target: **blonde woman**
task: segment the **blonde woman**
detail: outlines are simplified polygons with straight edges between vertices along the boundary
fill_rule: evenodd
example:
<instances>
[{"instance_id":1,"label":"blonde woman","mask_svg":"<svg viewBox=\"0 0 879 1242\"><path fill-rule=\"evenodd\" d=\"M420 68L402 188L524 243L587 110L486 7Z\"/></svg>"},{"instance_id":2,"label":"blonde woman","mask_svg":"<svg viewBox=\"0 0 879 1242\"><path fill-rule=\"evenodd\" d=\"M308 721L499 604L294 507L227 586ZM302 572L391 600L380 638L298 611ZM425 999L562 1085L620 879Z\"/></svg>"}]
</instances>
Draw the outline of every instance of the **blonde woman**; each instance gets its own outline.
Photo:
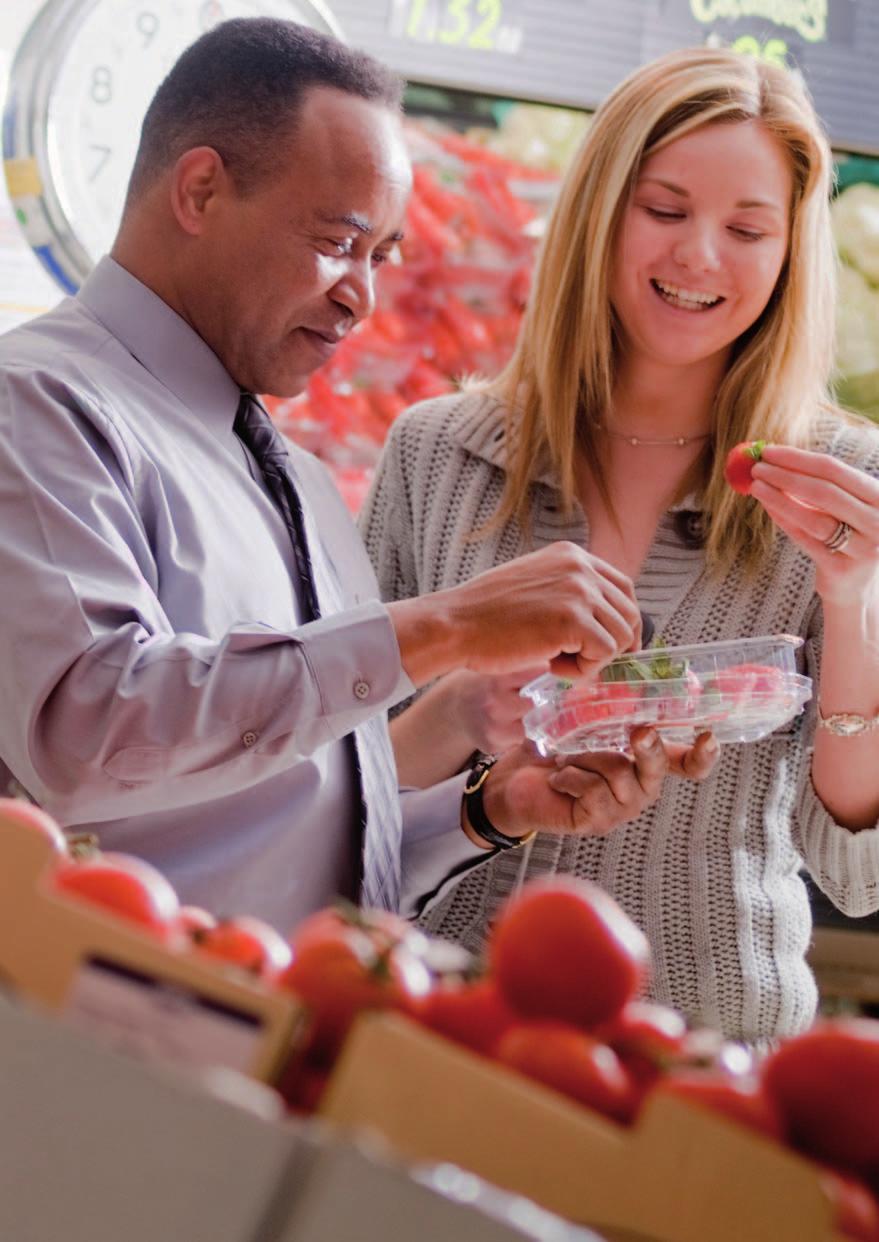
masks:
<instances>
[{"instance_id":1,"label":"blonde woman","mask_svg":"<svg viewBox=\"0 0 879 1242\"><path fill-rule=\"evenodd\" d=\"M669 645L785 632L804 636L804 668L816 681L816 696L806 716L758 744L724 746L712 776L702 783L667 780L658 801L632 822L607 834L574 839L540 833L529 851L499 850L422 913L427 929L478 948L498 904L522 878L559 870L593 878L614 895L648 934L654 954L653 997L733 1036L756 1042L803 1029L816 1013L816 988L805 959L811 914L800 872L804 862L824 892L849 915L864 915L879 908L879 434L833 407L828 398L834 315L834 265L828 211L832 172L828 144L800 83L785 71L731 52L692 50L669 55L635 72L603 104L565 180L547 232L523 329L509 368L492 383L413 408L395 424L363 518L363 531L387 599L435 590L554 540L573 540L633 578L639 602ZM435 685L393 723L402 778L428 784L467 764L469 751L521 744L517 687L533 669L498 682L461 674ZM726 486L721 468L731 445L758 437L771 442L748 499ZM482 793L491 819L490 771Z\"/></svg>"}]
</instances>

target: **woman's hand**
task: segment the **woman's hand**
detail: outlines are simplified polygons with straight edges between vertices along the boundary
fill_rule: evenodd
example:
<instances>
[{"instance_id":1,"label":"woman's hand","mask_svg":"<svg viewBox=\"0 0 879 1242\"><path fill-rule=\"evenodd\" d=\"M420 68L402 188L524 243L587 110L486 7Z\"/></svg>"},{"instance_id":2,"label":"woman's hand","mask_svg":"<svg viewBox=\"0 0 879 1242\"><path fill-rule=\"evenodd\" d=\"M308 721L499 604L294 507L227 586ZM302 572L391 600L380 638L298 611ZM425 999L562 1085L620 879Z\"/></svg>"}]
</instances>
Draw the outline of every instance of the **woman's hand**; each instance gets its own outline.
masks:
<instances>
[{"instance_id":1,"label":"woman's hand","mask_svg":"<svg viewBox=\"0 0 879 1242\"><path fill-rule=\"evenodd\" d=\"M548 670L548 665L536 666L515 673L497 676L486 675L463 670L448 675L448 680L454 688L454 703L449 709L457 723L462 737L468 741L468 753L479 751L486 754L496 753L509 749L524 740L522 719L532 705L530 700L520 697L521 688Z\"/></svg>"},{"instance_id":2,"label":"woman's hand","mask_svg":"<svg viewBox=\"0 0 879 1242\"><path fill-rule=\"evenodd\" d=\"M865 598L879 598L879 481L828 454L769 444L753 468L751 494L761 503L774 522L814 561L816 568L816 590L825 604L841 608L863 605Z\"/></svg>"}]
</instances>

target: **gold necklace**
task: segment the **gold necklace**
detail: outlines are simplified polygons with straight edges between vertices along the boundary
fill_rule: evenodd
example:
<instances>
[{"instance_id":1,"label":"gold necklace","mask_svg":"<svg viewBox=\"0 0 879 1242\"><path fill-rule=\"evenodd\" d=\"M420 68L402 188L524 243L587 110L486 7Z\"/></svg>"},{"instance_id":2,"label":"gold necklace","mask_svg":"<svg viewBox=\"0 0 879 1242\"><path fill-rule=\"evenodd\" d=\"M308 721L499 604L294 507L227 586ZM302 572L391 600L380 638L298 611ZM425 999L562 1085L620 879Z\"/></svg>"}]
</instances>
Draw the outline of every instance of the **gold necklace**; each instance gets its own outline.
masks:
<instances>
[{"instance_id":1,"label":"gold necklace","mask_svg":"<svg viewBox=\"0 0 879 1242\"><path fill-rule=\"evenodd\" d=\"M596 430L602 431L611 436L624 440L634 447L647 446L670 446L683 447L689 444L710 438L711 432L690 436L679 436L667 438L644 438L626 433L610 428L599 422L595 422Z\"/></svg>"}]
</instances>

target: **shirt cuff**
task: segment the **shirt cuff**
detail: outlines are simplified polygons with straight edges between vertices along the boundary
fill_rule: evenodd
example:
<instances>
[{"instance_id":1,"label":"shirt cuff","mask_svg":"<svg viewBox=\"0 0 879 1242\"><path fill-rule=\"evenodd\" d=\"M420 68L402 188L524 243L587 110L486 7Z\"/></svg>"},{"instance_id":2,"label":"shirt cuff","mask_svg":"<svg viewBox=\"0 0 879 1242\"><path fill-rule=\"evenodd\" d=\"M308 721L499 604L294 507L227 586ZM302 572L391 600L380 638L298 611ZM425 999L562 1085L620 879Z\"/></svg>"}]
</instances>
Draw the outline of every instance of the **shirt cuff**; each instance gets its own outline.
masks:
<instances>
[{"instance_id":1,"label":"shirt cuff","mask_svg":"<svg viewBox=\"0 0 879 1242\"><path fill-rule=\"evenodd\" d=\"M365 719L385 710L414 693L415 688L402 666L398 641L388 610L379 601L372 601L355 608L309 623L294 635L302 650L319 692L323 712L334 738L341 739Z\"/></svg>"},{"instance_id":2,"label":"shirt cuff","mask_svg":"<svg viewBox=\"0 0 879 1242\"><path fill-rule=\"evenodd\" d=\"M400 793L403 818L401 913L410 918L421 913L436 901L466 870L493 857L496 851L483 849L471 841L461 828L461 801L469 773L459 773L443 782L425 789L402 789Z\"/></svg>"}]
</instances>

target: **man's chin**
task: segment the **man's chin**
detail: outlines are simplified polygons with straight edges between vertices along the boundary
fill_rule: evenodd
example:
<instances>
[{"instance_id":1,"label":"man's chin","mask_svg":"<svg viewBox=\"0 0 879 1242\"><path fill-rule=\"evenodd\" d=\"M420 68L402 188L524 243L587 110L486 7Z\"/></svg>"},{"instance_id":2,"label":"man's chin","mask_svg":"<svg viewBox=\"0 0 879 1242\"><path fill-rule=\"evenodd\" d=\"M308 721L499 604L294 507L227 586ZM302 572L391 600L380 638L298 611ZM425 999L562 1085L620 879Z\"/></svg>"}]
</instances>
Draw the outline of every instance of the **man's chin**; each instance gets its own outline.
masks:
<instances>
[{"instance_id":1,"label":"man's chin","mask_svg":"<svg viewBox=\"0 0 879 1242\"><path fill-rule=\"evenodd\" d=\"M275 372L264 376L264 382L253 390L263 395L279 399L287 399L295 397L303 393L306 389L310 373L282 374Z\"/></svg>"}]
</instances>

